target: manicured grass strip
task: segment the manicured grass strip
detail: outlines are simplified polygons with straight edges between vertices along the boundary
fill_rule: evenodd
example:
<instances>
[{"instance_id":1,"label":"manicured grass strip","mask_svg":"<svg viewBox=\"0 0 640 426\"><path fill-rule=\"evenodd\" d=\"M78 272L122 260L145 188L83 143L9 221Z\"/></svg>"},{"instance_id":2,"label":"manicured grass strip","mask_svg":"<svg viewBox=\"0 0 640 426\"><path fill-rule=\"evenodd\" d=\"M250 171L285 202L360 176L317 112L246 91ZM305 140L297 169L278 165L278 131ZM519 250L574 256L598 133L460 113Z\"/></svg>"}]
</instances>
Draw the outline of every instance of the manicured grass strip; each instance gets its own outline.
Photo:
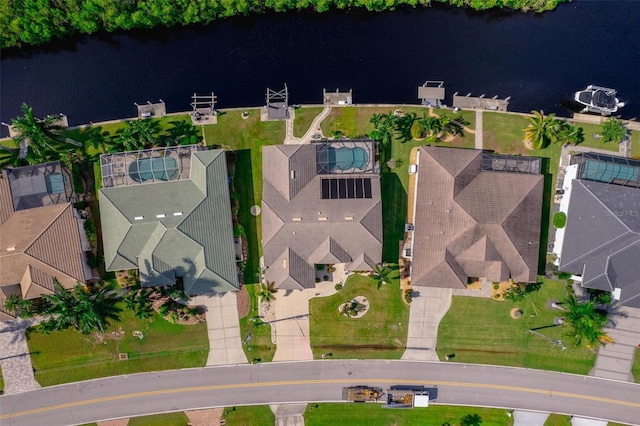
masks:
<instances>
[{"instance_id":1,"label":"manicured grass strip","mask_svg":"<svg viewBox=\"0 0 640 426\"><path fill-rule=\"evenodd\" d=\"M260 405L256 406L242 406L225 408L222 418L226 421L226 426L252 426L273 425L275 422L275 418L270 408L266 405Z\"/></svg>"},{"instance_id":2,"label":"manicured grass strip","mask_svg":"<svg viewBox=\"0 0 640 426\"><path fill-rule=\"evenodd\" d=\"M479 415L483 425L513 425L513 419L507 416L508 410L457 406L431 405L427 408L401 409L384 409L381 404L325 403L321 404L308 404L304 417L306 426L344 425L357 426L385 425L404 426L441 426L446 423L453 425L460 425L460 419L467 415Z\"/></svg>"},{"instance_id":3,"label":"manicured grass strip","mask_svg":"<svg viewBox=\"0 0 640 426\"><path fill-rule=\"evenodd\" d=\"M374 279L356 274L349 277L341 291L331 296L310 299L310 330L312 350L316 359L325 353L332 353L332 358L363 359L398 359L402 356L406 343L409 309L402 300L396 271L392 271L392 284L383 285L378 289ZM340 305L351 300L357 296L365 296L370 304L369 310L363 317L355 319L343 316L337 311Z\"/></svg>"},{"instance_id":4,"label":"manicured grass strip","mask_svg":"<svg viewBox=\"0 0 640 426\"><path fill-rule=\"evenodd\" d=\"M631 132L631 157L635 158L636 159L640 159L640 133L639 129Z\"/></svg>"},{"instance_id":5,"label":"manicured grass strip","mask_svg":"<svg viewBox=\"0 0 640 426\"><path fill-rule=\"evenodd\" d=\"M547 419L544 424L544 426L566 426L570 424L570 422L571 416L562 415L558 414L551 414Z\"/></svg>"},{"instance_id":6,"label":"manicured grass strip","mask_svg":"<svg viewBox=\"0 0 640 426\"><path fill-rule=\"evenodd\" d=\"M236 158L234 177L234 189L239 197L239 201L238 220L245 230L245 236L247 240L248 250L244 275L245 283L256 283L258 280L258 272L261 246L260 239L260 235L258 230L261 222L260 217L251 215L251 207L257 204L259 206L261 202L256 203L253 178L254 172L252 161L252 153L250 149L235 150Z\"/></svg>"},{"instance_id":7,"label":"manicured grass strip","mask_svg":"<svg viewBox=\"0 0 640 426\"><path fill-rule=\"evenodd\" d=\"M640 349L636 348L635 353L634 361L632 365L632 372L634 379L635 383L640 383Z\"/></svg>"},{"instance_id":8,"label":"manicured grass strip","mask_svg":"<svg viewBox=\"0 0 640 426\"><path fill-rule=\"evenodd\" d=\"M323 108L321 107L307 107L309 108L302 107L304 108L298 108L295 110L294 127L294 137L302 137L307 131L316 117L318 115L322 112Z\"/></svg>"},{"instance_id":9,"label":"manicured grass strip","mask_svg":"<svg viewBox=\"0 0 640 426\"><path fill-rule=\"evenodd\" d=\"M72 329L52 333L48 335L41 334L35 328L27 329L27 338L32 361L36 374L36 380L43 386L47 386L108 376L132 373L205 366L209 348L206 323L186 326L170 323L155 313L152 318L143 320L134 317L132 312L123 308L119 322L110 324L104 333L96 333L84 335ZM129 360L118 361L119 353L127 353ZM133 336L132 331L142 331L144 339Z\"/></svg>"},{"instance_id":10,"label":"manicured grass strip","mask_svg":"<svg viewBox=\"0 0 640 426\"><path fill-rule=\"evenodd\" d=\"M128 426L185 426L189 424L189 420L185 413L181 412L175 412L173 413L167 413L145 416L131 418L128 423Z\"/></svg>"},{"instance_id":11,"label":"manicured grass strip","mask_svg":"<svg viewBox=\"0 0 640 426\"><path fill-rule=\"evenodd\" d=\"M542 285L539 291L528 294L524 301L516 303L507 301L501 302L490 299L455 296L450 309L441 322L438 332L437 350L440 359L444 360L446 355L455 354L451 361L458 362L512 366L582 374L587 375L595 363L596 351L583 347L575 347L572 340L563 333L563 329L553 325L558 312L550 310L546 305L551 300L561 301L566 297L565 282L542 279ZM563 351L560 347L528 331L533 328L537 328L539 333L553 340L561 339L568 349ZM510 311L513 307L523 310L522 316L516 320L510 318Z\"/></svg>"},{"instance_id":12,"label":"manicured grass strip","mask_svg":"<svg viewBox=\"0 0 640 426\"><path fill-rule=\"evenodd\" d=\"M617 153L619 150L619 144L615 143L604 143L599 140L596 135L601 131L601 125L592 123L583 123L577 122L574 124L576 128L582 128L582 133L584 138L583 142L578 145L581 147L587 147L600 149L610 151Z\"/></svg>"},{"instance_id":13,"label":"manicured grass strip","mask_svg":"<svg viewBox=\"0 0 640 426\"><path fill-rule=\"evenodd\" d=\"M240 320L240 326L243 349L248 360L253 363L258 362L268 362L272 361L276 350L276 345L272 342L271 335L271 325L261 321L258 315L258 300L259 284L251 284L245 286L250 296L250 309L248 315Z\"/></svg>"}]
</instances>

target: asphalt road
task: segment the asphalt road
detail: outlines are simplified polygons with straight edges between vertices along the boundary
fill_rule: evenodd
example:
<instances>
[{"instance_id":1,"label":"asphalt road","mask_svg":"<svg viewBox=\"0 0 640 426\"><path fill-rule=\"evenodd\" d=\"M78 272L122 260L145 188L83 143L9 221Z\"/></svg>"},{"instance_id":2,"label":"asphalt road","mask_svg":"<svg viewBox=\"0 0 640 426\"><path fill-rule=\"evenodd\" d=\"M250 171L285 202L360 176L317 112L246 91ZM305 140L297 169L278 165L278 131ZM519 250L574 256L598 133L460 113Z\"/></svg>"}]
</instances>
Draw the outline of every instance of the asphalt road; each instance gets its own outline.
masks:
<instances>
[{"instance_id":1,"label":"asphalt road","mask_svg":"<svg viewBox=\"0 0 640 426\"><path fill-rule=\"evenodd\" d=\"M0 397L0 422L2 426L17 425L66 425L169 411L254 404L340 401L342 386L363 384L378 385L384 388L394 385L421 385L438 387L437 403L499 407L560 413L632 424L640 422L640 385L585 376L496 366L402 361L366 361L326 360L321 361L270 363L252 365L224 366L139 374L101 379L45 388L25 393Z\"/></svg>"}]
</instances>

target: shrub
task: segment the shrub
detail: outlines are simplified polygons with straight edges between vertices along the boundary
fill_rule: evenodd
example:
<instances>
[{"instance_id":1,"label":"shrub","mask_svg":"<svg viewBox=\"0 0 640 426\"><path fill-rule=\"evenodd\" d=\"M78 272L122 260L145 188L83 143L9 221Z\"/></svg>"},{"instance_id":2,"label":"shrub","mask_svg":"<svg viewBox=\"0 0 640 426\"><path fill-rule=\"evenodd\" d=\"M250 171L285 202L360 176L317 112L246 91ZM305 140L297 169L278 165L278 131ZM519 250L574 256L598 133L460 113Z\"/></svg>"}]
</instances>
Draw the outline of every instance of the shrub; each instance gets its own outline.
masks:
<instances>
[{"instance_id":1,"label":"shrub","mask_svg":"<svg viewBox=\"0 0 640 426\"><path fill-rule=\"evenodd\" d=\"M329 276L328 275L324 275L323 279L325 280L323 281L328 281L329 280Z\"/></svg>"},{"instance_id":2,"label":"shrub","mask_svg":"<svg viewBox=\"0 0 640 426\"><path fill-rule=\"evenodd\" d=\"M567 272L558 272L557 275L558 279L561 280L565 280L571 278L572 274Z\"/></svg>"},{"instance_id":3,"label":"shrub","mask_svg":"<svg viewBox=\"0 0 640 426\"><path fill-rule=\"evenodd\" d=\"M500 289L499 288L499 284L498 283L494 283L493 285L493 289L496 290Z\"/></svg>"},{"instance_id":4,"label":"shrub","mask_svg":"<svg viewBox=\"0 0 640 426\"><path fill-rule=\"evenodd\" d=\"M337 283L334 287L336 291L338 291L342 289L343 285L341 283Z\"/></svg>"},{"instance_id":5,"label":"shrub","mask_svg":"<svg viewBox=\"0 0 640 426\"><path fill-rule=\"evenodd\" d=\"M74 163L71 170L72 174L72 183L73 189L76 194L83 194L85 191L82 177L81 170L79 165Z\"/></svg>"},{"instance_id":6,"label":"shrub","mask_svg":"<svg viewBox=\"0 0 640 426\"><path fill-rule=\"evenodd\" d=\"M496 294L493 296L495 299L499 299L500 298L500 294L496 293L498 294Z\"/></svg>"},{"instance_id":7,"label":"shrub","mask_svg":"<svg viewBox=\"0 0 640 426\"><path fill-rule=\"evenodd\" d=\"M97 237L95 225L92 219L91 218L87 218L84 223L84 229L86 233L88 241L92 246L96 243Z\"/></svg>"},{"instance_id":8,"label":"shrub","mask_svg":"<svg viewBox=\"0 0 640 426\"><path fill-rule=\"evenodd\" d=\"M234 233L234 237L243 237L245 236L245 232L244 227L240 224L236 224L233 229Z\"/></svg>"},{"instance_id":9,"label":"shrub","mask_svg":"<svg viewBox=\"0 0 640 426\"><path fill-rule=\"evenodd\" d=\"M98 267L98 259L96 255L92 252L89 252L87 256L87 263L90 268L94 269Z\"/></svg>"},{"instance_id":10,"label":"shrub","mask_svg":"<svg viewBox=\"0 0 640 426\"><path fill-rule=\"evenodd\" d=\"M320 281L320 278L316 277L315 281L316 283L320 283L321 279Z\"/></svg>"},{"instance_id":11,"label":"shrub","mask_svg":"<svg viewBox=\"0 0 640 426\"><path fill-rule=\"evenodd\" d=\"M316 270L320 271L324 270L325 266L324 264L316 264L315 267Z\"/></svg>"},{"instance_id":12,"label":"shrub","mask_svg":"<svg viewBox=\"0 0 640 426\"><path fill-rule=\"evenodd\" d=\"M553 220L553 224L555 228L560 229L564 228L566 225L566 214L563 212L559 212L554 215Z\"/></svg>"},{"instance_id":13,"label":"shrub","mask_svg":"<svg viewBox=\"0 0 640 426\"><path fill-rule=\"evenodd\" d=\"M411 303L412 301L412 292L410 291L406 291L404 294L405 301L408 303Z\"/></svg>"}]
</instances>

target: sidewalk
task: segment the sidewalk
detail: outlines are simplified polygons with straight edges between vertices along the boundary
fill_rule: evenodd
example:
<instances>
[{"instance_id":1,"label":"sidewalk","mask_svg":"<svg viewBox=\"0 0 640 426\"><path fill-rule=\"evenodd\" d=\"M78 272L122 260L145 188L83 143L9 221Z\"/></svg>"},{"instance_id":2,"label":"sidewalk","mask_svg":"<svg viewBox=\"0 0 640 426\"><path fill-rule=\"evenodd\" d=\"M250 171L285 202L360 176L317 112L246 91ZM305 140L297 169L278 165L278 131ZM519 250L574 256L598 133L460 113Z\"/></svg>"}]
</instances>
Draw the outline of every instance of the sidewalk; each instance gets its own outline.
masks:
<instances>
[{"instance_id":1,"label":"sidewalk","mask_svg":"<svg viewBox=\"0 0 640 426\"><path fill-rule=\"evenodd\" d=\"M479 109L476 112L476 119L475 140L475 149L483 149L483 111Z\"/></svg>"},{"instance_id":2,"label":"sidewalk","mask_svg":"<svg viewBox=\"0 0 640 426\"><path fill-rule=\"evenodd\" d=\"M40 388L40 385L35 381L33 369L25 334L25 329L37 323L37 319L31 318L29 319L17 319L0 323L0 364L4 381L4 394L11 394L24 392Z\"/></svg>"}]
</instances>

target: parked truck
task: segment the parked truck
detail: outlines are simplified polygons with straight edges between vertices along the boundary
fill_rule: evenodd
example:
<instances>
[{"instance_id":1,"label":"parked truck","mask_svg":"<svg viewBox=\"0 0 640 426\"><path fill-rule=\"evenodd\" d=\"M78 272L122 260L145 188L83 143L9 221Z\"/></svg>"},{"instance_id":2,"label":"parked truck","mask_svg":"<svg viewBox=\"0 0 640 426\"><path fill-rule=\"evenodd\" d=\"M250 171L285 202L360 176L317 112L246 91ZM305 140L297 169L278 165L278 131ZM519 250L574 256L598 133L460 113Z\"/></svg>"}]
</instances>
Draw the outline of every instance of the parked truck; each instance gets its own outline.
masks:
<instances>
[{"instance_id":1,"label":"parked truck","mask_svg":"<svg viewBox=\"0 0 640 426\"><path fill-rule=\"evenodd\" d=\"M435 400L437 396L437 388L427 388L423 386L392 386L388 391L387 389L385 408L402 408L429 407L429 400Z\"/></svg>"},{"instance_id":2,"label":"parked truck","mask_svg":"<svg viewBox=\"0 0 640 426\"><path fill-rule=\"evenodd\" d=\"M342 396L343 400L362 403L365 402L376 402L383 397L383 392L382 388L378 387L366 386L360 385L362 386L358 386L344 387L342 390Z\"/></svg>"}]
</instances>

